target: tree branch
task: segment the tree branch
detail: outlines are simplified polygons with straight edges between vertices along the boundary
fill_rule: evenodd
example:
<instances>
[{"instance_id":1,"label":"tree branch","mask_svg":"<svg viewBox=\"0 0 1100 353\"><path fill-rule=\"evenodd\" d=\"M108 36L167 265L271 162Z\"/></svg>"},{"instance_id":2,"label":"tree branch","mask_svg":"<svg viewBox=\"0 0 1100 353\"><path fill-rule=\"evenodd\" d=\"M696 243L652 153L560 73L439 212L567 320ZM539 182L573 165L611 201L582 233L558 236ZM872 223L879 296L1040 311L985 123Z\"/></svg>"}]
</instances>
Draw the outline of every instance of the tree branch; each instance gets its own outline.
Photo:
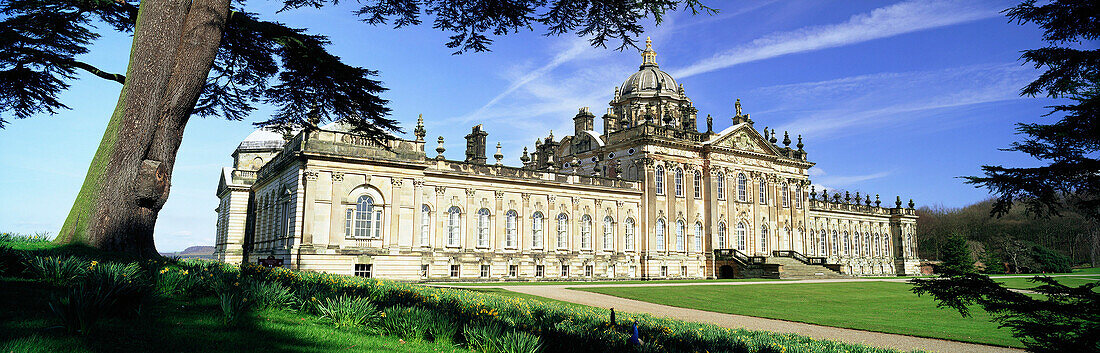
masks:
<instances>
[{"instance_id":1,"label":"tree branch","mask_svg":"<svg viewBox=\"0 0 1100 353\"><path fill-rule=\"evenodd\" d=\"M106 72L95 67L91 65L80 61L74 60L68 60L68 64L74 67L82 69L97 76L101 78L118 82L121 84L125 84L125 76L121 74L112 73Z\"/></svg>"}]
</instances>

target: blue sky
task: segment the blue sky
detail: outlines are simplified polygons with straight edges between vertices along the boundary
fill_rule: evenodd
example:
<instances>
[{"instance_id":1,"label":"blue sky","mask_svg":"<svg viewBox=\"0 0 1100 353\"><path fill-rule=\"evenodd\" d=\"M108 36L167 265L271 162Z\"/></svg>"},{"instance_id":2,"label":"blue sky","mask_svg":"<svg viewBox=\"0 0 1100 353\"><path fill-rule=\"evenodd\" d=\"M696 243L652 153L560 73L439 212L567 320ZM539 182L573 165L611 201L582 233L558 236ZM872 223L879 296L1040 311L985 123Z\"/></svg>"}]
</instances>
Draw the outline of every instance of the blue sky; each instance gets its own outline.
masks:
<instances>
[{"instance_id":1,"label":"blue sky","mask_svg":"<svg viewBox=\"0 0 1100 353\"><path fill-rule=\"evenodd\" d=\"M1017 61L1021 50L1043 46L1037 27L1011 24L999 12L1015 3L1010 1L710 1L706 3L723 11L714 17L675 13L658 28L648 24L645 36L652 36L660 67L674 76L698 108L700 116L713 115L717 131L729 126L736 97L758 126L803 135L810 160L818 164L810 172L816 185L882 195L888 203L896 194L922 205L963 206L989 197L986 191L963 184L958 176L979 174L981 164L1032 165L1036 162L1019 153L997 151L1019 138L1014 133L1015 122L1039 122L1051 100L1018 96L1019 89L1039 73ZM250 11L331 37L333 52L355 65L379 70L395 118L401 121L409 138L418 114L423 114L430 142L440 135L446 138L449 158L462 159L463 137L472 125L484 123L491 142L502 142L506 164L517 165L521 149L552 129L559 138L572 131L572 117L581 106L603 113L616 87L640 65L638 53L589 47L583 38L542 36L537 30L498 38L491 52L452 56L445 35L426 26L396 30L362 24L351 13L354 3L319 10L309 9L275 14L279 2L250 2ZM56 233L70 208L118 96L120 85L84 74L61 99L73 109L54 115L14 121L0 135L0 231ZM162 252L213 243L217 178L220 167L231 165L230 153L272 109L264 107L248 122L192 118L177 159L171 195L157 222L156 243ZM130 37L107 33L83 59L112 72L125 72Z\"/></svg>"}]
</instances>

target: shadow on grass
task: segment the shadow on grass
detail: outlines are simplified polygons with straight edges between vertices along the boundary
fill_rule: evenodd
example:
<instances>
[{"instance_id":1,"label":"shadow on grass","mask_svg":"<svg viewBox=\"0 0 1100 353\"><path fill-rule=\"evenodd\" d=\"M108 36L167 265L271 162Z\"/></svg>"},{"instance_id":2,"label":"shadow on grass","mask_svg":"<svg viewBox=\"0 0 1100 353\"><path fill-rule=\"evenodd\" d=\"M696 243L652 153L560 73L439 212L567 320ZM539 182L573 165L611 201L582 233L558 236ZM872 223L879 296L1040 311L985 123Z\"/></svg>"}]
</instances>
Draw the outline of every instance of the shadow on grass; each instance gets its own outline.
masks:
<instances>
[{"instance_id":1,"label":"shadow on grass","mask_svg":"<svg viewBox=\"0 0 1100 353\"><path fill-rule=\"evenodd\" d=\"M280 352L382 351L403 352L434 351L457 351L453 348L425 343L404 343L395 338L380 336L361 330L334 329L312 317L294 312L269 310L250 314L247 321L229 328L222 323L220 309L215 298L205 297L191 300L165 299L151 305L142 315L135 317L109 317L101 320L93 332L84 336L65 333L51 313L47 303L50 296L56 290L38 282L0 277L0 347L5 352L40 352L53 351L76 352Z\"/></svg>"}]
</instances>

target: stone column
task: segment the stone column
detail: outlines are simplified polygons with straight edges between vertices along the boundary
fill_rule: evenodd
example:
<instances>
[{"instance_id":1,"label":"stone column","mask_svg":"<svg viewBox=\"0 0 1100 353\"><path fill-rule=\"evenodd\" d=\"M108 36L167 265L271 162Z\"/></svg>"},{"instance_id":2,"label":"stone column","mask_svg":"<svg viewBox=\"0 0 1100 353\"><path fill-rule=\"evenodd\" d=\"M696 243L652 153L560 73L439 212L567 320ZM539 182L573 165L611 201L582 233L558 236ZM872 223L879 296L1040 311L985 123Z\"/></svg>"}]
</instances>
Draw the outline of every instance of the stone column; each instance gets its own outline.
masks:
<instances>
[{"instance_id":1,"label":"stone column","mask_svg":"<svg viewBox=\"0 0 1100 353\"><path fill-rule=\"evenodd\" d=\"M423 215L423 210L422 210L424 202L423 197L424 180L413 180L413 227L412 240L409 245L414 248L417 248L425 245L421 240L425 238L425 234L422 234L424 228L422 223Z\"/></svg>"},{"instance_id":2,"label":"stone column","mask_svg":"<svg viewBox=\"0 0 1100 353\"><path fill-rule=\"evenodd\" d=\"M401 214L404 203L401 196L401 191L404 180L398 177L390 177L391 187L390 198L391 209L389 223L389 238L384 240L384 244L387 244L391 251L396 251L399 246L399 242L401 237Z\"/></svg>"},{"instance_id":3,"label":"stone column","mask_svg":"<svg viewBox=\"0 0 1100 353\"><path fill-rule=\"evenodd\" d=\"M472 189L465 189L466 199L465 212L465 226L464 237L460 241L461 247L468 249L476 249L477 241L477 234L478 210L474 203L474 199L476 195L476 190Z\"/></svg>"},{"instance_id":4,"label":"stone column","mask_svg":"<svg viewBox=\"0 0 1100 353\"><path fill-rule=\"evenodd\" d=\"M446 187L442 186L434 186L435 196L435 210L434 208L435 221L433 226L435 229L435 235L433 238L433 248L441 249L447 246L447 242L446 225L449 220L447 212L449 206L445 203L444 199Z\"/></svg>"},{"instance_id":5,"label":"stone column","mask_svg":"<svg viewBox=\"0 0 1100 353\"><path fill-rule=\"evenodd\" d=\"M534 212L529 209L531 193L521 193L521 209L518 216L517 223L517 251L521 253L530 251L533 247L532 238L533 234L531 228L533 224L532 216Z\"/></svg>"},{"instance_id":6,"label":"stone column","mask_svg":"<svg viewBox=\"0 0 1100 353\"><path fill-rule=\"evenodd\" d=\"M491 219L491 229L495 230L489 240L489 247L490 251L499 251L505 248L507 244L505 240L506 225L507 219L506 211L503 204L504 192L498 190L493 192L495 199L493 215Z\"/></svg>"}]
</instances>

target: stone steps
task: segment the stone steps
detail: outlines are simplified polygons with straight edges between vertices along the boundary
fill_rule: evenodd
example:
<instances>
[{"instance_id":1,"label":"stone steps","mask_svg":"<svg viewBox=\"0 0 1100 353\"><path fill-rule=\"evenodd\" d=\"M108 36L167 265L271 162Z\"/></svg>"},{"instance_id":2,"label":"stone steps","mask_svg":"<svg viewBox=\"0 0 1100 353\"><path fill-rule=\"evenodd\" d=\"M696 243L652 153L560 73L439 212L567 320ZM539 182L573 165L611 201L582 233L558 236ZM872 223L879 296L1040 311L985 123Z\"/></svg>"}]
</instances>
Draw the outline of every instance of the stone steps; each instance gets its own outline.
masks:
<instances>
[{"instance_id":1,"label":"stone steps","mask_svg":"<svg viewBox=\"0 0 1100 353\"><path fill-rule=\"evenodd\" d=\"M780 265L779 269L774 278L788 279L801 278L848 278L848 276L837 272L823 266L815 265L808 265L792 258L780 257L767 257L767 263Z\"/></svg>"}]
</instances>

